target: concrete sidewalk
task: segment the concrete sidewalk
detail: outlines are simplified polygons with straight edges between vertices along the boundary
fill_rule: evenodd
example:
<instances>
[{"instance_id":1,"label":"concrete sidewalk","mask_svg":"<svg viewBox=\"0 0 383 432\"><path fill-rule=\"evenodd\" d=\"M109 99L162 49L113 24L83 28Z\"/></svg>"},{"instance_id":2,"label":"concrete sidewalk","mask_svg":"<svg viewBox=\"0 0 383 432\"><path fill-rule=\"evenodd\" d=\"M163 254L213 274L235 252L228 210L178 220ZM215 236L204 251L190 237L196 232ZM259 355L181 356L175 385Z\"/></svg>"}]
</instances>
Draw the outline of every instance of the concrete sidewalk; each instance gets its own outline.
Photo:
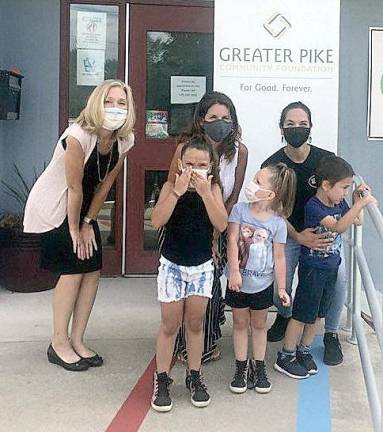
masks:
<instances>
[{"instance_id":1,"label":"concrete sidewalk","mask_svg":"<svg viewBox=\"0 0 383 432\"><path fill-rule=\"evenodd\" d=\"M156 335L160 317L154 278L102 279L87 333L88 344L105 358L105 366L80 373L71 373L48 363L46 357L51 331L51 292L28 294L11 293L0 288L0 387L1 401L0 432L104 432L153 358ZM184 365L176 364L171 374L175 381L172 390L174 409L168 415L149 411L139 430L146 432L195 431L196 426L206 431L228 431L305 432L299 425L302 406L300 383L275 372L271 369L280 343L269 344L266 359L273 390L268 396L249 391L242 395L232 395L227 388L233 372L233 359L231 335L231 314L227 313L227 321L221 343L222 359L203 368L212 398L209 408L199 410L190 405L189 396L184 386ZM366 394L357 348L343 341L345 360L342 366L329 368L319 365L328 376L328 388L331 410L331 429L312 429L306 432L355 432L366 432L372 430ZM380 368L377 343L370 329L366 328L376 370ZM315 392L305 397L307 402L311 397L315 404ZM317 354L322 355L320 345ZM270 312L270 322L274 318ZM342 340L348 335L342 334Z\"/></svg>"}]
</instances>

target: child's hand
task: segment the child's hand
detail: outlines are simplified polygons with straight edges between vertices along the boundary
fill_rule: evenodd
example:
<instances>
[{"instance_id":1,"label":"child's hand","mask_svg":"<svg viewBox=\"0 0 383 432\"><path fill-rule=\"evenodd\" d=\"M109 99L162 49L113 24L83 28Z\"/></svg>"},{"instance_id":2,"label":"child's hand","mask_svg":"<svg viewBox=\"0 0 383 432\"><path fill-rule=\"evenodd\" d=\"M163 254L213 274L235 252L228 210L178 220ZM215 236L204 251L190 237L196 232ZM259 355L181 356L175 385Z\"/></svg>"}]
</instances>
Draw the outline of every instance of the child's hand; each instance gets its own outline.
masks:
<instances>
[{"instance_id":1,"label":"child's hand","mask_svg":"<svg viewBox=\"0 0 383 432\"><path fill-rule=\"evenodd\" d=\"M202 197L206 196L207 194L211 193L211 185L212 175L209 175L207 179L205 179L197 173L193 172L191 178L191 183L192 185L195 189L198 194Z\"/></svg>"},{"instance_id":2,"label":"child's hand","mask_svg":"<svg viewBox=\"0 0 383 432\"><path fill-rule=\"evenodd\" d=\"M278 289L278 295L281 301L283 307L287 307L290 306L290 297L286 291L285 289Z\"/></svg>"},{"instance_id":3,"label":"child's hand","mask_svg":"<svg viewBox=\"0 0 383 432\"><path fill-rule=\"evenodd\" d=\"M237 271L231 272L230 271L229 284L229 289L234 291L239 292L242 284L242 278L240 273L238 269Z\"/></svg>"},{"instance_id":4,"label":"child's hand","mask_svg":"<svg viewBox=\"0 0 383 432\"><path fill-rule=\"evenodd\" d=\"M176 173L175 175L175 179L174 190L176 194L180 196L184 194L187 190L191 179L192 171L191 167L187 167L181 174Z\"/></svg>"},{"instance_id":5,"label":"child's hand","mask_svg":"<svg viewBox=\"0 0 383 432\"><path fill-rule=\"evenodd\" d=\"M367 185L363 183L362 183L354 190L353 195L353 201L355 202L359 201L365 196L371 194L371 188Z\"/></svg>"},{"instance_id":6,"label":"child's hand","mask_svg":"<svg viewBox=\"0 0 383 432\"><path fill-rule=\"evenodd\" d=\"M361 198L360 197L361 204L363 208L372 203L376 204L379 202L376 199L376 198L369 194L368 194Z\"/></svg>"}]
</instances>

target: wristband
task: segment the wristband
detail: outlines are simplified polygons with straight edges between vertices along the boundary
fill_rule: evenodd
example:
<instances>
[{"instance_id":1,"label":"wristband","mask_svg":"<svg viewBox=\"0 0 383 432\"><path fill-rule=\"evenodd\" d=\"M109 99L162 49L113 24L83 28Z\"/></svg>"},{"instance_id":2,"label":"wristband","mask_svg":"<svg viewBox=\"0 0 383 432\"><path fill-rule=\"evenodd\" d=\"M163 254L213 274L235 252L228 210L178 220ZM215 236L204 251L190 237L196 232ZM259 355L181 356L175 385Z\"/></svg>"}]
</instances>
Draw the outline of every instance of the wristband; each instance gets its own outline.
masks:
<instances>
[{"instance_id":1,"label":"wristband","mask_svg":"<svg viewBox=\"0 0 383 432\"><path fill-rule=\"evenodd\" d=\"M92 225L95 221L94 219L84 216L86 217L83 218L83 222L89 225Z\"/></svg>"}]
</instances>

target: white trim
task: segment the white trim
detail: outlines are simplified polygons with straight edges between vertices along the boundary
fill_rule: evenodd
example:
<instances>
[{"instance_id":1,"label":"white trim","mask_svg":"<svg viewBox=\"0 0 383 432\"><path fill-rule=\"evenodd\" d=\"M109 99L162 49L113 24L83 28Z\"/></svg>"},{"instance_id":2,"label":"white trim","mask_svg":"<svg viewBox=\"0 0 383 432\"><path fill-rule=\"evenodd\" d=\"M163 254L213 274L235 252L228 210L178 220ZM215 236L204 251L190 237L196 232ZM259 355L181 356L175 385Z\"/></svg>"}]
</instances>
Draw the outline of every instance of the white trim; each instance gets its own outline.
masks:
<instances>
[{"instance_id":1,"label":"white trim","mask_svg":"<svg viewBox=\"0 0 383 432\"><path fill-rule=\"evenodd\" d=\"M123 204L122 237L122 252L121 273L123 276L126 275L126 240L127 224L126 220L127 216L127 160L125 157L123 168ZM129 2L126 5L126 28L125 63L125 82L128 83L129 81L129 18Z\"/></svg>"},{"instance_id":2,"label":"white trim","mask_svg":"<svg viewBox=\"0 0 383 432\"><path fill-rule=\"evenodd\" d=\"M371 117L370 119L371 111L371 97L372 75L372 56L373 52L372 51L372 31L383 31L383 27L369 27L369 43L368 72L368 95L367 128L367 137L369 141L379 141L383 140L383 135L382 137L370 136L371 132Z\"/></svg>"}]
</instances>

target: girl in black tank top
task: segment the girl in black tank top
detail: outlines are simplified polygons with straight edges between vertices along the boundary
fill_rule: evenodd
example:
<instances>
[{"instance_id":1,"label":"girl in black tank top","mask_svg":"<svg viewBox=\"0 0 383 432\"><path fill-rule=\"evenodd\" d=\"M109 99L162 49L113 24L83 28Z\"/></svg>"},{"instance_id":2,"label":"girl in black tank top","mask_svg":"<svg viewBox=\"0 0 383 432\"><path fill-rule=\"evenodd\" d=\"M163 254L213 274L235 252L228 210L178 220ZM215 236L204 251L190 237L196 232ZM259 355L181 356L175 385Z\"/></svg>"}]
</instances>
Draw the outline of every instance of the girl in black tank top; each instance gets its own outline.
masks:
<instances>
[{"instance_id":1,"label":"girl in black tank top","mask_svg":"<svg viewBox=\"0 0 383 432\"><path fill-rule=\"evenodd\" d=\"M168 411L173 407L168 389L170 381L168 375L172 358L176 336L184 319L188 338L188 364L186 384L191 393L191 403L199 407L208 406L210 398L200 372L203 341L203 324L207 303L210 297L214 275L214 266L212 260L213 229L223 232L227 225L227 214L223 202L219 178L217 157L211 145L202 136L189 140L183 147L179 164L179 172L174 183L168 182L163 186L159 199L152 213L152 225L156 228L165 227L164 239L158 277L158 298L161 303L161 323L157 342L156 357L157 369L155 377L152 407L158 411Z\"/></svg>"}]
</instances>

